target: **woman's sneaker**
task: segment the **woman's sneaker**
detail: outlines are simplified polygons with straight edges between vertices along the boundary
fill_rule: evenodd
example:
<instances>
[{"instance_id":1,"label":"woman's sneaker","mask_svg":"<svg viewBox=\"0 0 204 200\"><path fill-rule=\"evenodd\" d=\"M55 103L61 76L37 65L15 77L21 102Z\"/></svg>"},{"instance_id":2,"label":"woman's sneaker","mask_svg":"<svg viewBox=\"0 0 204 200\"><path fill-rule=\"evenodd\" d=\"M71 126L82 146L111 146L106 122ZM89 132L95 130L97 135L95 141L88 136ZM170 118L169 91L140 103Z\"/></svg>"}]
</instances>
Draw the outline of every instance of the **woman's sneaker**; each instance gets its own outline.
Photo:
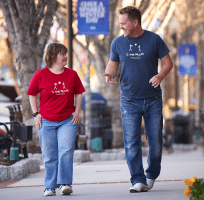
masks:
<instances>
[{"instance_id":1,"label":"woman's sneaker","mask_svg":"<svg viewBox=\"0 0 204 200\"><path fill-rule=\"evenodd\" d=\"M130 188L130 193L141 192L147 192L148 190L148 188L146 184L141 183L137 183Z\"/></svg>"},{"instance_id":2,"label":"woman's sneaker","mask_svg":"<svg viewBox=\"0 0 204 200\"><path fill-rule=\"evenodd\" d=\"M56 192L55 189L51 189L47 188L44 190L44 196L56 196Z\"/></svg>"},{"instance_id":3,"label":"woman's sneaker","mask_svg":"<svg viewBox=\"0 0 204 200\"><path fill-rule=\"evenodd\" d=\"M72 186L71 186L67 184L63 184L65 185L61 185L60 189L61 187L61 194L64 195L71 195L69 194L73 193Z\"/></svg>"}]
</instances>

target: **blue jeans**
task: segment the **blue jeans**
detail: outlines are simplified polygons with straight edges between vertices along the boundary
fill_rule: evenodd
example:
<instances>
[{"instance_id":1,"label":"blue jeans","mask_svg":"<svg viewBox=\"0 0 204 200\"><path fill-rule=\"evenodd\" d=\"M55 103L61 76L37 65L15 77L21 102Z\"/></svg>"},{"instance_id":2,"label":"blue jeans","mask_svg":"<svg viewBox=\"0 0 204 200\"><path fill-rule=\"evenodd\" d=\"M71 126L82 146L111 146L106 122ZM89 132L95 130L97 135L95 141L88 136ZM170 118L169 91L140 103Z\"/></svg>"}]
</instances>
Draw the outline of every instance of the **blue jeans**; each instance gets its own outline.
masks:
<instances>
[{"instance_id":1,"label":"blue jeans","mask_svg":"<svg viewBox=\"0 0 204 200\"><path fill-rule=\"evenodd\" d=\"M162 133L163 124L162 107L162 94L146 99L137 99L121 96L121 111L123 131L123 137L127 163L130 171L131 177L131 181L132 185L138 183L142 183L146 184L146 177L151 179L155 179L159 176L161 168L162 142L163 144ZM149 147L148 162L148 167L146 170L146 175L145 177L142 161L141 136L141 127L142 117L144 118L146 135L148 142Z\"/></svg>"},{"instance_id":2,"label":"blue jeans","mask_svg":"<svg viewBox=\"0 0 204 200\"><path fill-rule=\"evenodd\" d=\"M71 122L73 118L73 115L67 119L57 122L52 122L45 119L41 117L42 127L39 129L37 129L39 135L39 139L45 168L45 188L53 189L58 188L62 184L67 184L72 185L73 175L73 157L75 145L75 140L78 128L77 124L75 125Z\"/></svg>"}]
</instances>

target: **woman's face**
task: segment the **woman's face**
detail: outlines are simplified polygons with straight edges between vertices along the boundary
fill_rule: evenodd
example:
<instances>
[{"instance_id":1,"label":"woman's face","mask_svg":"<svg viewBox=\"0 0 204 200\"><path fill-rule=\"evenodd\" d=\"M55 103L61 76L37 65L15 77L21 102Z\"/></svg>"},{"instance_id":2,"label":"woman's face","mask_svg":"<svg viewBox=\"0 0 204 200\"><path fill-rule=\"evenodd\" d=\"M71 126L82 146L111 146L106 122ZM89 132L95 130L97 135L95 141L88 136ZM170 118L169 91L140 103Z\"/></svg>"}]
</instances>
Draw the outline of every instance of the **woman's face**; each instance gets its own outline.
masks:
<instances>
[{"instance_id":1,"label":"woman's face","mask_svg":"<svg viewBox=\"0 0 204 200\"><path fill-rule=\"evenodd\" d=\"M57 64L65 66L67 63L67 54L63 54L59 53L57 56L55 64Z\"/></svg>"}]
</instances>

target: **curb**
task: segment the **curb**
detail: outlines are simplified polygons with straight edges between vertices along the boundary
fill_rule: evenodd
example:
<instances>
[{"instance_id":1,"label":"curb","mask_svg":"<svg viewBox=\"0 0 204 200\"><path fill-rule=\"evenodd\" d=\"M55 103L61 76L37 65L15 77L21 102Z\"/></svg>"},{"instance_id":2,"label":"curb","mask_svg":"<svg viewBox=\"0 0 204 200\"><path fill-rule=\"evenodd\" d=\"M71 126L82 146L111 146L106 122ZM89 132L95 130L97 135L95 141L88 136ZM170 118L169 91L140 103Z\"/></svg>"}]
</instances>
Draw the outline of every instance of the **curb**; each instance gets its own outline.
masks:
<instances>
[{"instance_id":1,"label":"curb","mask_svg":"<svg viewBox=\"0 0 204 200\"><path fill-rule=\"evenodd\" d=\"M120 160L126 160L125 149L123 148L119 149L106 149L103 151L98 152L94 151L86 150L75 150L74 153L74 163L92 162L103 161ZM142 156L147 156L149 148L147 147L142 147Z\"/></svg>"},{"instance_id":2,"label":"curb","mask_svg":"<svg viewBox=\"0 0 204 200\"><path fill-rule=\"evenodd\" d=\"M172 147L174 151L183 151L184 152L191 151L195 150L198 146L197 144L174 144L176 143L172 144Z\"/></svg>"},{"instance_id":3,"label":"curb","mask_svg":"<svg viewBox=\"0 0 204 200\"><path fill-rule=\"evenodd\" d=\"M29 174L35 173L40 171L40 163L38 159L28 158L21 160L10 166L8 166L0 165L0 182L10 181L23 179L24 178Z\"/></svg>"},{"instance_id":4,"label":"curb","mask_svg":"<svg viewBox=\"0 0 204 200\"><path fill-rule=\"evenodd\" d=\"M82 150L75 150L74 153L74 157L73 162L76 163L93 162L101 161L120 160L126 160L125 149L123 148L119 148L121 149L105 149L104 151L96 152L98 151ZM40 165L44 165L42 154L38 153L33 154L29 153L28 156L30 158L37 159L40 163ZM142 147L142 156L147 156L148 154L148 147Z\"/></svg>"}]
</instances>

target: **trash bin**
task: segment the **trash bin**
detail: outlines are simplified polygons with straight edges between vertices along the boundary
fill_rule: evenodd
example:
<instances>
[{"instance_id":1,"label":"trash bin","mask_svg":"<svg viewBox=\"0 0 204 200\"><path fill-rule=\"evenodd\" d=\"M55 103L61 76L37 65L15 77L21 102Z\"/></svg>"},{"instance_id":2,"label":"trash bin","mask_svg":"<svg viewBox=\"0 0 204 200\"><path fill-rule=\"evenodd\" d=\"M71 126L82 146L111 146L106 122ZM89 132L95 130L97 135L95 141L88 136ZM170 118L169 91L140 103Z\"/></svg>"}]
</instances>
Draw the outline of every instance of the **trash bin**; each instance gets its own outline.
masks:
<instances>
[{"instance_id":1,"label":"trash bin","mask_svg":"<svg viewBox=\"0 0 204 200\"><path fill-rule=\"evenodd\" d=\"M10 160L19 160L19 148L17 147L11 147L10 150L10 157L9 155Z\"/></svg>"},{"instance_id":2,"label":"trash bin","mask_svg":"<svg viewBox=\"0 0 204 200\"><path fill-rule=\"evenodd\" d=\"M176 115L172 118L174 126L174 143L190 144L189 143L191 142L190 135L190 122L191 120L189 115L186 115L178 114Z\"/></svg>"},{"instance_id":3,"label":"trash bin","mask_svg":"<svg viewBox=\"0 0 204 200\"><path fill-rule=\"evenodd\" d=\"M98 138L100 137L96 138L93 138L91 141L91 149L95 151L102 151L103 150L103 146L102 148L103 145L102 142L102 138Z\"/></svg>"}]
</instances>

